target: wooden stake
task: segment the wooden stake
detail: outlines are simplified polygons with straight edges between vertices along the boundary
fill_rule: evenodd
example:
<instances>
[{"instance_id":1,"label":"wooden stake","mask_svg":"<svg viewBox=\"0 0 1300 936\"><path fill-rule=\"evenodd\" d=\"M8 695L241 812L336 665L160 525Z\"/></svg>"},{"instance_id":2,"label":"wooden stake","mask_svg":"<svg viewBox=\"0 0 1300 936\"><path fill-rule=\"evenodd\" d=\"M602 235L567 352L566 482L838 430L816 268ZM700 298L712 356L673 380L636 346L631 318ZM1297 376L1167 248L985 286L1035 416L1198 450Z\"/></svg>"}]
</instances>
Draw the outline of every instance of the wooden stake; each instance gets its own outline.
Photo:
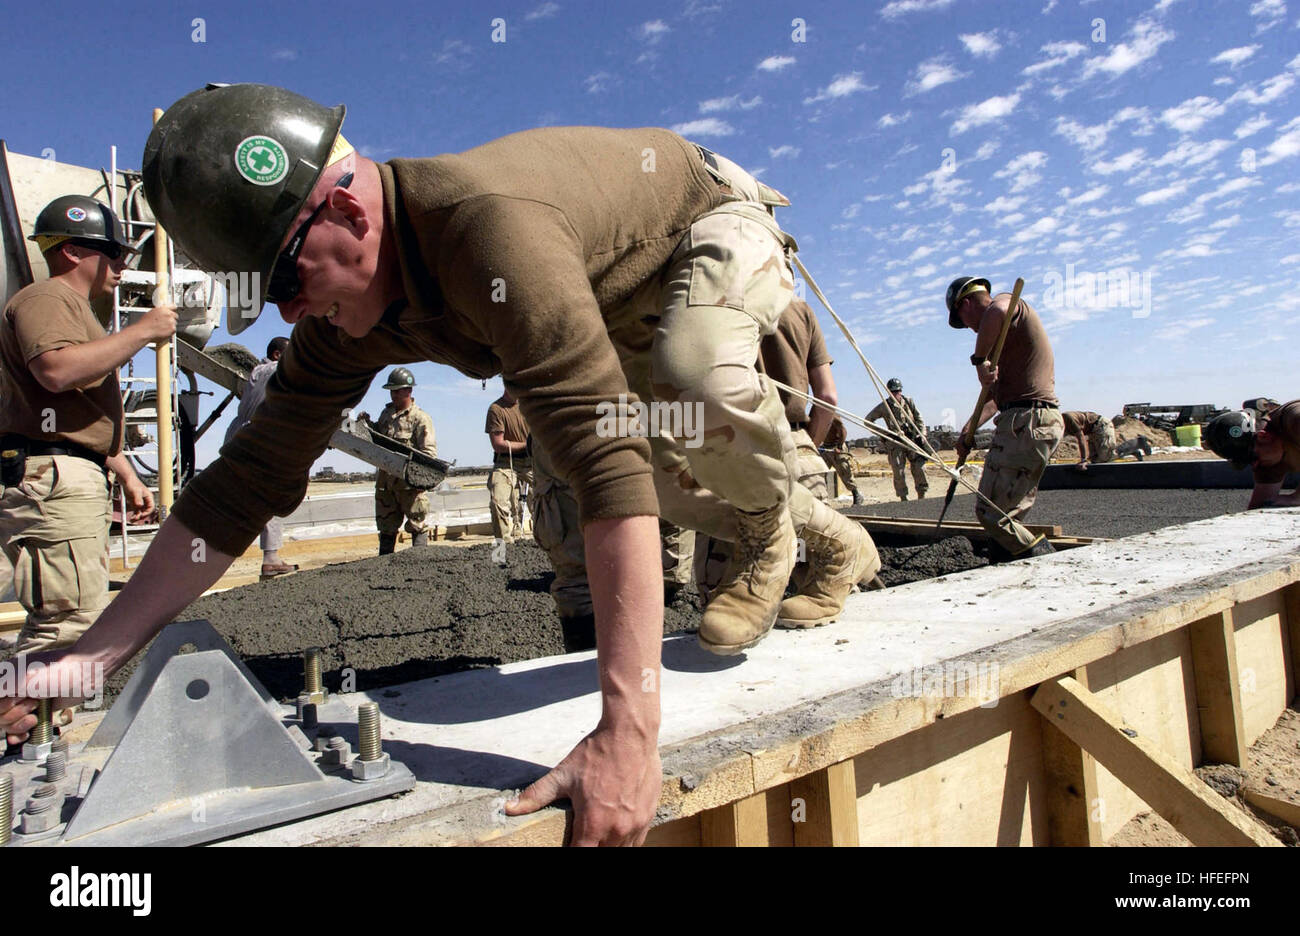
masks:
<instances>
[{"instance_id":1,"label":"wooden stake","mask_svg":"<svg viewBox=\"0 0 1300 936\"><path fill-rule=\"evenodd\" d=\"M759 792L743 799L703 812L700 817L702 845L717 847L762 847L768 845L767 797L765 792Z\"/></svg>"},{"instance_id":2,"label":"wooden stake","mask_svg":"<svg viewBox=\"0 0 1300 936\"><path fill-rule=\"evenodd\" d=\"M1122 719L1073 678L1065 677L1040 684L1030 703L1053 726L1076 743L1196 845L1282 846L1276 839L1242 811L1232 806L1156 745L1122 723Z\"/></svg>"},{"instance_id":3,"label":"wooden stake","mask_svg":"<svg viewBox=\"0 0 1300 936\"><path fill-rule=\"evenodd\" d=\"M846 760L792 781L790 785L791 799L803 799L803 821L794 822L794 845L799 846L817 846L856 847L859 843L859 829L857 807L857 795L853 760Z\"/></svg>"},{"instance_id":4,"label":"wooden stake","mask_svg":"<svg viewBox=\"0 0 1300 936\"><path fill-rule=\"evenodd\" d=\"M1095 758L1060 731L1044 727L1042 734L1042 753L1047 786L1046 794L1049 842L1055 846L1100 846L1104 844L1102 824L1096 818L1100 799ZM1074 670L1074 678L1085 688L1089 687L1086 666Z\"/></svg>"},{"instance_id":5,"label":"wooden stake","mask_svg":"<svg viewBox=\"0 0 1300 936\"><path fill-rule=\"evenodd\" d=\"M174 502L173 475L171 356L171 338L155 343L156 361L157 432L159 494L157 504L160 522L166 519ZM155 306L169 304L170 294L167 235L160 222L155 224L153 240L156 282L153 300ZM152 121L156 124L163 114L162 108L154 108Z\"/></svg>"},{"instance_id":6,"label":"wooden stake","mask_svg":"<svg viewBox=\"0 0 1300 936\"><path fill-rule=\"evenodd\" d=\"M1188 629L1190 639L1203 759L1241 767L1245 765L1247 747L1242 717L1242 706L1232 611L1228 610L1191 623Z\"/></svg>"}]
</instances>

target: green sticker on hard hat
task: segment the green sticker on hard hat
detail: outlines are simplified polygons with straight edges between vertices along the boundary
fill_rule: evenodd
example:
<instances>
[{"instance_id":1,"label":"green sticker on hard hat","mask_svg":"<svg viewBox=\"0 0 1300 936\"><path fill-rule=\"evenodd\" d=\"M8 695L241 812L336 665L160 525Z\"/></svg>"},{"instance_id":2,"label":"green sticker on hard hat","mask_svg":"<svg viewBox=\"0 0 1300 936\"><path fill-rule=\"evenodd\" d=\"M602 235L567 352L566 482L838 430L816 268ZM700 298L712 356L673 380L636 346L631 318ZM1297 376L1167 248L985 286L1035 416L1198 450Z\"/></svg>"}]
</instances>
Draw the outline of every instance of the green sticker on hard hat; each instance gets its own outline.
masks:
<instances>
[{"instance_id":1,"label":"green sticker on hard hat","mask_svg":"<svg viewBox=\"0 0 1300 936\"><path fill-rule=\"evenodd\" d=\"M258 185L272 185L282 180L288 172L288 157L284 148L275 140L267 136L256 135L245 138L238 146L235 153L235 164L238 171L246 180Z\"/></svg>"},{"instance_id":2,"label":"green sticker on hard hat","mask_svg":"<svg viewBox=\"0 0 1300 936\"><path fill-rule=\"evenodd\" d=\"M73 222L80 222L86 220L86 214L85 210L79 207L71 207L66 212L66 217Z\"/></svg>"}]
</instances>

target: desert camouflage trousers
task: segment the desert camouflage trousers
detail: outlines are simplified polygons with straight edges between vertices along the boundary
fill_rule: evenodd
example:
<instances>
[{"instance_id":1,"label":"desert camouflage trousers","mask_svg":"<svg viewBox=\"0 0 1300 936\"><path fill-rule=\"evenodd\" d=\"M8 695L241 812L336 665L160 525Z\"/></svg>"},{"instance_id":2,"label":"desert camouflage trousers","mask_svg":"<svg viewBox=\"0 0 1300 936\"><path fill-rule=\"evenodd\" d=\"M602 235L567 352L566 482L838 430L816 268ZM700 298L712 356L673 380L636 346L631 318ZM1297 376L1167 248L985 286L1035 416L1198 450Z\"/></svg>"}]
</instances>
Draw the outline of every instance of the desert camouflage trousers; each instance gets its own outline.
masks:
<instances>
[{"instance_id":1,"label":"desert camouflage trousers","mask_svg":"<svg viewBox=\"0 0 1300 936\"><path fill-rule=\"evenodd\" d=\"M1117 453L1116 435L1113 424L1110 420L1102 418L1095 429L1089 434L1090 461L1094 463L1103 463L1115 460Z\"/></svg>"},{"instance_id":2,"label":"desert camouflage trousers","mask_svg":"<svg viewBox=\"0 0 1300 936\"><path fill-rule=\"evenodd\" d=\"M405 531L414 535L425 531L429 505L427 494L424 490L411 487L403 480L381 471L377 475L375 494L375 513L377 529L380 534L396 534L403 526L405 516Z\"/></svg>"},{"instance_id":3,"label":"desert camouflage trousers","mask_svg":"<svg viewBox=\"0 0 1300 936\"><path fill-rule=\"evenodd\" d=\"M16 648L20 653L70 646L88 629L108 603L108 534L111 506L106 473L87 459L61 455L28 457L23 481L16 487L5 488L0 503L0 544L13 567L14 589L27 614Z\"/></svg>"},{"instance_id":4,"label":"desert camouflage trousers","mask_svg":"<svg viewBox=\"0 0 1300 936\"><path fill-rule=\"evenodd\" d=\"M534 442L534 479L529 500L534 539L548 554L555 576L550 590L558 612L562 617L575 617L594 613L585 559L585 545L580 524L578 503L572 489L556 477L545 455ZM683 529L661 519L659 523L664 581L666 586L680 586L691 581L696 537L694 531Z\"/></svg>"},{"instance_id":5,"label":"desert camouflage trousers","mask_svg":"<svg viewBox=\"0 0 1300 936\"><path fill-rule=\"evenodd\" d=\"M1033 506L1039 481L1064 433L1064 425L1059 409L1015 408L999 412L995 421L995 432L985 461L979 491L1005 512L1011 521L1004 519L981 500L976 505L976 517L997 543L1015 555L1030 547L1036 537L1019 523Z\"/></svg>"},{"instance_id":6,"label":"desert camouflage trousers","mask_svg":"<svg viewBox=\"0 0 1300 936\"><path fill-rule=\"evenodd\" d=\"M857 489L854 479L856 465L850 453L841 449L830 449L820 452L825 465L834 469L840 481L849 493L856 493Z\"/></svg>"},{"instance_id":7,"label":"desert camouflage trousers","mask_svg":"<svg viewBox=\"0 0 1300 936\"><path fill-rule=\"evenodd\" d=\"M901 498L906 499L908 492L905 469L910 462L912 477L918 499L923 498L928 488L928 480L925 474L925 458L901 447L890 447L888 454L888 460L893 473L893 483L896 494Z\"/></svg>"},{"instance_id":8,"label":"desert camouflage trousers","mask_svg":"<svg viewBox=\"0 0 1300 936\"><path fill-rule=\"evenodd\" d=\"M530 524L525 511L521 509L521 486L528 486L530 499L533 482L531 463L525 459L516 459L513 468L494 467L489 474L487 484L489 496L492 530L494 538L506 542L513 542L515 536L528 536Z\"/></svg>"}]
</instances>

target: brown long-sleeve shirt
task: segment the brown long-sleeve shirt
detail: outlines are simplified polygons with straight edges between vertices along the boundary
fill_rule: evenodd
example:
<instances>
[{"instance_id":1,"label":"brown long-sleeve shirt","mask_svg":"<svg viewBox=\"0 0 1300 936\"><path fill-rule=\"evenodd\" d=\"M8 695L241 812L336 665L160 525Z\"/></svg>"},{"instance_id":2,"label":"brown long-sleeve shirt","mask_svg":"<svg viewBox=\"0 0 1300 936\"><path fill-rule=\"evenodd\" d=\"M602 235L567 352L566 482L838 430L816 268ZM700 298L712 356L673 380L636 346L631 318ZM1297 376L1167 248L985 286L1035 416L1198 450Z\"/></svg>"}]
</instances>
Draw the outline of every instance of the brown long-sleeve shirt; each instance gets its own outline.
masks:
<instances>
[{"instance_id":1,"label":"brown long-sleeve shirt","mask_svg":"<svg viewBox=\"0 0 1300 936\"><path fill-rule=\"evenodd\" d=\"M653 514L659 510L650 475L648 442L641 438L603 438L597 434L598 404L629 391L607 328L621 323L636 290L657 278L695 218L727 200L690 143L662 129L546 128L513 134L464 153L379 165L387 223L395 236L407 302L390 308L369 335L355 340L318 318L300 321L254 420L223 448L221 457L190 483L174 510L184 524L224 553L242 553L271 515L286 515L302 500L311 465L325 448L344 409L357 405L379 369L426 360L452 365L473 378L503 374L535 435L579 498L582 521Z\"/></svg>"}]
</instances>

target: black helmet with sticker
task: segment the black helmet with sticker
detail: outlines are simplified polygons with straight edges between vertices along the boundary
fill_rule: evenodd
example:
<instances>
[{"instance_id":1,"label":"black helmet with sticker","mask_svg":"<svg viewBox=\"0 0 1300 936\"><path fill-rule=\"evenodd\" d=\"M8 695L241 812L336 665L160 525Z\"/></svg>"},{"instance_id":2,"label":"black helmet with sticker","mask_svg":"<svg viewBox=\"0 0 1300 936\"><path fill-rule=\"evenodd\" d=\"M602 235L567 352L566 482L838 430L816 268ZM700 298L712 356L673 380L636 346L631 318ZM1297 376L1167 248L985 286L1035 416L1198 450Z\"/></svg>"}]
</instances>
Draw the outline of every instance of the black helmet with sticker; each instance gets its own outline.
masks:
<instances>
[{"instance_id":1,"label":"black helmet with sticker","mask_svg":"<svg viewBox=\"0 0 1300 936\"><path fill-rule=\"evenodd\" d=\"M887 383L887 387L890 392L902 392L903 386L900 379L895 377L896 378L890 378Z\"/></svg>"},{"instance_id":2,"label":"black helmet with sticker","mask_svg":"<svg viewBox=\"0 0 1300 936\"><path fill-rule=\"evenodd\" d=\"M142 159L144 191L154 214L177 244L201 268L211 272L258 274L258 289L252 310L228 310L227 325L232 335L240 332L259 315L274 262L293 222L323 172L344 143L339 133L346 110L342 105L330 109L288 90L260 84L209 85L178 100L162 114L150 133Z\"/></svg>"},{"instance_id":3,"label":"black helmet with sticker","mask_svg":"<svg viewBox=\"0 0 1300 936\"><path fill-rule=\"evenodd\" d=\"M383 389L398 389L410 387L411 388L415 387L415 380L411 371L404 367L397 367L390 374L387 381L383 386Z\"/></svg>"},{"instance_id":4,"label":"black helmet with sticker","mask_svg":"<svg viewBox=\"0 0 1300 936\"><path fill-rule=\"evenodd\" d=\"M115 259L131 249L116 215L109 207L90 197L79 195L66 195L55 199L45 206L37 217L33 233L28 239L35 241L43 253L64 242L73 241L98 250Z\"/></svg>"},{"instance_id":5,"label":"black helmet with sticker","mask_svg":"<svg viewBox=\"0 0 1300 936\"><path fill-rule=\"evenodd\" d=\"M1254 414L1248 411L1232 411L1218 415L1206 424L1203 435L1204 446L1231 462L1235 468L1242 469L1253 463L1255 459L1256 424Z\"/></svg>"},{"instance_id":6,"label":"black helmet with sticker","mask_svg":"<svg viewBox=\"0 0 1300 936\"><path fill-rule=\"evenodd\" d=\"M964 296L978 288L982 288L986 292L991 291L991 285L987 279L975 277L964 276L956 278L949 286L946 295L946 304L949 315L949 322L951 327L959 329L964 328L964 324L958 316L957 311L960 301Z\"/></svg>"}]
</instances>

